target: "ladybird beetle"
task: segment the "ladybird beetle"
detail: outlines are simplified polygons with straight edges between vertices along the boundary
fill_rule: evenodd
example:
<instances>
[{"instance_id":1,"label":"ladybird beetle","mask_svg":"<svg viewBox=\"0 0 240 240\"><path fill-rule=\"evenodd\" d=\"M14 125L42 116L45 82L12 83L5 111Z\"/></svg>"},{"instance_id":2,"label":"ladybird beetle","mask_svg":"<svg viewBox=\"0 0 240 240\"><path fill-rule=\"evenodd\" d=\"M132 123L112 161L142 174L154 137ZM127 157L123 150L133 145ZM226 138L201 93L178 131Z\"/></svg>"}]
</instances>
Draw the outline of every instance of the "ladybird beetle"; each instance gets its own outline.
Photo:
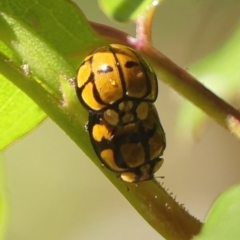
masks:
<instances>
[{"instance_id":1,"label":"ladybird beetle","mask_svg":"<svg viewBox=\"0 0 240 240\"><path fill-rule=\"evenodd\" d=\"M128 182L138 182L152 179L155 172L161 167L163 160L161 157L166 146L165 134L160 122L157 112L153 104L149 104L147 117L142 121L138 123L130 123L124 126L118 127L120 126L115 127L107 123L99 114L92 112L89 113L89 120L87 126L92 144L95 151L104 166L117 173L122 180Z\"/></svg>"},{"instance_id":2,"label":"ladybird beetle","mask_svg":"<svg viewBox=\"0 0 240 240\"><path fill-rule=\"evenodd\" d=\"M123 126L129 123L135 123L143 120L147 117L149 104L147 103L152 103L156 100L158 92L157 78L153 70L140 55L130 48L122 45L114 44L109 45L98 48L85 58L78 71L76 79L76 89L77 95L80 101L88 110L102 114L102 117L112 126L122 125Z\"/></svg>"}]
</instances>

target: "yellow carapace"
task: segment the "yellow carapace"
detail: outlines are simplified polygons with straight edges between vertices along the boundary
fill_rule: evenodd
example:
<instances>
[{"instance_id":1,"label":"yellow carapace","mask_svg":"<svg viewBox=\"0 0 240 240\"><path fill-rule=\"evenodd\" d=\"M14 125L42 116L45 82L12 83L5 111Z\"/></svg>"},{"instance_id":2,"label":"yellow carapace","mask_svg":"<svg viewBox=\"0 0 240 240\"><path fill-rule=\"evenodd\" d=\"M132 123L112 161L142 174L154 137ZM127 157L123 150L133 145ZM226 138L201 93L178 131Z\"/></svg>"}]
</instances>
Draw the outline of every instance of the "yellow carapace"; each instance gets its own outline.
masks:
<instances>
[{"instance_id":1,"label":"yellow carapace","mask_svg":"<svg viewBox=\"0 0 240 240\"><path fill-rule=\"evenodd\" d=\"M138 182L152 179L155 172L161 167L163 160L161 157L166 146L165 134L160 121L156 110L154 104L158 94L158 87L156 75L152 69L141 56L132 49L123 45L111 44L106 46L98 48L85 58L78 71L76 79L76 92L80 101L89 112L89 117L87 127L93 148L104 166L117 173L120 178L127 182Z\"/></svg>"}]
</instances>

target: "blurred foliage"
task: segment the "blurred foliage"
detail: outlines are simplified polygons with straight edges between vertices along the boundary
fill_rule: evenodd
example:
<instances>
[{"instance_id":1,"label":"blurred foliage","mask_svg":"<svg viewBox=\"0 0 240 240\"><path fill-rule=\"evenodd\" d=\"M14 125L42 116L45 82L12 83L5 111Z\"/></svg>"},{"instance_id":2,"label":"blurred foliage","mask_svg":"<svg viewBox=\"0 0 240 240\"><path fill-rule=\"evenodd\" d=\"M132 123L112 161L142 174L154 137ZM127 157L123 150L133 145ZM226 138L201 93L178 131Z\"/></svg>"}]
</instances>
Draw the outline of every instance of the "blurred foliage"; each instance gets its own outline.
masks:
<instances>
[{"instance_id":1,"label":"blurred foliage","mask_svg":"<svg viewBox=\"0 0 240 240\"><path fill-rule=\"evenodd\" d=\"M202 230L199 236L193 239L196 240L218 240L235 239L239 239L240 233L239 223L240 221L240 206L239 202L240 196L240 186L236 186L231 188L222 194L216 201L210 211L207 218Z\"/></svg>"},{"instance_id":2,"label":"blurred foliage","mask_svg":"<svg viewBox=\"0 0 240 240\"><path fill-rule=\"evenodd\" d=\"M112 1L104 0L98 0L100 6L106 15L112 19L113 19L120 22L124 22L135 21L137 17L141 16L146 10L150 5L156 5L163 0L131 0L133 1L119 0Z\"/></svg>"}]
</instances>

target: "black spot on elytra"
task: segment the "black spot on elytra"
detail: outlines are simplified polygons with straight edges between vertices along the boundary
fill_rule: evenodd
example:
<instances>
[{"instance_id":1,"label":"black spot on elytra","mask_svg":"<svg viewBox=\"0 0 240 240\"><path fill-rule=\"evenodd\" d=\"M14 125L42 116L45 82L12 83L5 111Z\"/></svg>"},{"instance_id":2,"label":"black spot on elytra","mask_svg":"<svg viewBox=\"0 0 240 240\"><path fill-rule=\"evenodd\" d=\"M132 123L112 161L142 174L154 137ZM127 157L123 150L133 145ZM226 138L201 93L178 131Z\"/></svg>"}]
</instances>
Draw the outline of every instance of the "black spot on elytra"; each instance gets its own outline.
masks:
<instances>
[{"instance_id":1,"label":"black spot on elytra","mask_svg":"<svg viewBox=\"0 0 240 240\"><path fill-rule=\"evenodd\" d=\"M126 69L127 68L131 68L135 66L136 66L140 65L136 62L132 61L127 61L125 64Z\"/></svg>"}]
</instances>

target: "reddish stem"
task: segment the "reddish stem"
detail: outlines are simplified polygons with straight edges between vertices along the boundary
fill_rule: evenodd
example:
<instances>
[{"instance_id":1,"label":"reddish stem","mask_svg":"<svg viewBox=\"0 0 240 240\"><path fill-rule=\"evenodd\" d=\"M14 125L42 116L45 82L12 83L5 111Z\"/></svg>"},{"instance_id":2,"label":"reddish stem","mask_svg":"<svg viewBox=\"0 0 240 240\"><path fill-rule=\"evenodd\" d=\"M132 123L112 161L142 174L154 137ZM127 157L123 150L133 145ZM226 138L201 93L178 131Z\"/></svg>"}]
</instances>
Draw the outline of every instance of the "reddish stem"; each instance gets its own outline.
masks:
<instances>
[{"instance_id":1,"label":"reddish stem","mask_svg":"<svg viewBox=\"0 0 240 240\"><path fill-rule=\"evenodd\" d=\"M121 31L115 29L111 27L91 22L91 24L96 31L101 35L111 38L113 42L120 42L133 48L144 54L146 56L152 61L159 78L201 109L223 127L233 133L236 137L240 138L240 128L239 124L232 125L233 120L236 122L240 122L240 112L236 109L223 100L217 96L203 85L194 77L188 72L180 67L172 61L159 51L150 45L146 39L141 41ZM143 36L142 32L138 37Z\"/></svg>"}]
</instances>

